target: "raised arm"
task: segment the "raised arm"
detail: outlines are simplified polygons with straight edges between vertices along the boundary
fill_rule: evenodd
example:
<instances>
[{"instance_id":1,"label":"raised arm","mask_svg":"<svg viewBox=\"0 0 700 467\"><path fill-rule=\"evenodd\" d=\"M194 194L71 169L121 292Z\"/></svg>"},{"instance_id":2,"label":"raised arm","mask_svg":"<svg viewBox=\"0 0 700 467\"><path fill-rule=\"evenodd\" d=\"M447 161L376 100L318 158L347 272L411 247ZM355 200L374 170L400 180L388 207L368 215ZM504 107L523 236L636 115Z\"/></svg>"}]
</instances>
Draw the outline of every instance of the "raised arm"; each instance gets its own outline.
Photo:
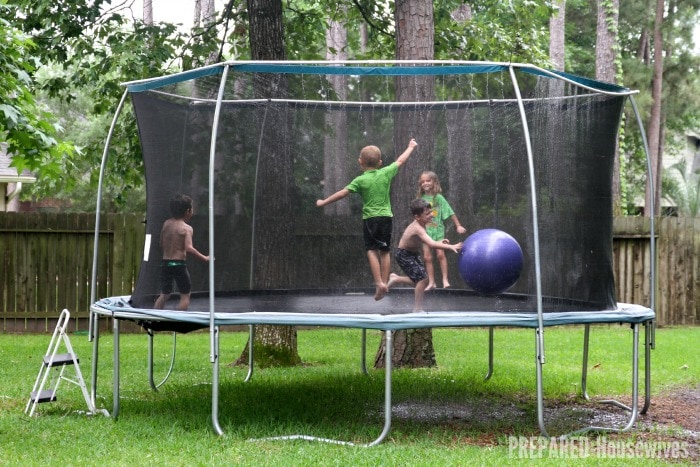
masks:
<instances>
[{"instance_id":1,"label":"raised arm","mask_svg":"<svg viewBox=\"0 0 700 467\"><path fill-rule=\"evenodd\" d=\"M417 145L417 143L415 139L411 139L407 147L403 153L397 158L396 163L396 164L400 166L404 164L408 159Z\"/></svg>"},{"instance_id":2,"label":"raised arm","mask_svg":"<svg viewBox=\"0 0 700 467\"><path fill-rule=\"evenodd\" d=\"M316 207L321 207L339 200L347 196L351 192L346 188L344 188L326 198L322 200L316 200Z\"/></svg>"}]
</instances>

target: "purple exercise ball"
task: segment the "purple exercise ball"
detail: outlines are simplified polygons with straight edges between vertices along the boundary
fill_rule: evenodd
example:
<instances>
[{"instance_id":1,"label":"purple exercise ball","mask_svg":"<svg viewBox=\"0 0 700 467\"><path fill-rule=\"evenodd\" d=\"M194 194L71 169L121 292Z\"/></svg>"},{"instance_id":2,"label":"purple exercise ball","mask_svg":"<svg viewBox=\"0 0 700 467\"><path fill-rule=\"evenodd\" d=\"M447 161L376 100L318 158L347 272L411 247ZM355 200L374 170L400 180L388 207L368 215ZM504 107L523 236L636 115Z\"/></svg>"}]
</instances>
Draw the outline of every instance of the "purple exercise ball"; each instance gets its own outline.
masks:
<instances>
[{"instance_id":1,"label":"purple exercise ball","mask_svg":"<svg viewBox=\"0 0 700 467\"><path fill-rule=\"evenodd\" d=\"M492 295L504 292L514 285L520 275L523 265L523 255L520 245L512 236L505 232L495 229L483 229L473 233L464 241L458 264L459 272L466 283L474 290L485 295Z\"/></svg>"}]
</instances>

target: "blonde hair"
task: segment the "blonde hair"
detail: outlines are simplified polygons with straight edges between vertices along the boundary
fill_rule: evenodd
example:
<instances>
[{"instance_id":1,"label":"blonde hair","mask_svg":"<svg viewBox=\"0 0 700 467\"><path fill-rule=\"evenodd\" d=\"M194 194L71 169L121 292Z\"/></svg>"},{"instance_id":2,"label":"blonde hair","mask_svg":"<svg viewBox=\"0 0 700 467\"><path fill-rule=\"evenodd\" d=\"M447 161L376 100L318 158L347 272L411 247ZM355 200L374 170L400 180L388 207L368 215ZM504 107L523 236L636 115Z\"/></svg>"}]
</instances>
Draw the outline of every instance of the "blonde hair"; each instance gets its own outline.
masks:
<instances>
[{"instance_id":1,"label":"blonde hair","mask_svg":"<svg viewBox=\"0 0 700 467\"><path fill-rule=\"evenodd\" d=\"M363 148L360 154L360 159L364 166L371 168L378 167L381 160L381 153L380 149L376 146L371 145Z\"/></svg>"},{"instance_id":2,"label":"blonde hair","mask_svg":"<svg viewBox=\"0 0 700 467\"><path fill-rule=\"evenodd\" d=\"M423 171L419 177L418 190L418 197L420 197L424 194L421 187L420 180L423 176L428 176L432 180L433 184L433 194L438 194L442 193L442 189L438 177L435 172L431 171Z\"/></svg>"}]
</instances>

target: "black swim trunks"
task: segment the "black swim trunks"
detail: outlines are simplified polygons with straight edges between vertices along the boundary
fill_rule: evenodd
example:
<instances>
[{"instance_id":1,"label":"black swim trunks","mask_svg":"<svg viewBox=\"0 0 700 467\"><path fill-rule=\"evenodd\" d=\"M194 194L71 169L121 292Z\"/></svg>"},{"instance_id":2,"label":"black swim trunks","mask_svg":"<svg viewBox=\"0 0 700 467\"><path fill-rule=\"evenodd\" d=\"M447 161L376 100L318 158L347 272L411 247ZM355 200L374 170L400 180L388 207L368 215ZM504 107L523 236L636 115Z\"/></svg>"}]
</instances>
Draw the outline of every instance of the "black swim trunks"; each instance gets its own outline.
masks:
<instances>
[{"instance_id":1,"label":"black swim trunks","mask_svg":"<svg viewBox=\"0 0 700 467\"><path fill-rule=\"evenodd\" d=\"M390 251L392 227L392 217L382 216L384 217L378 217L368 218L363 220L363 236L366 250L371 250Z\"/></svg>"},{"instance_id":2,"label":"black swim trunks","mask_svg":"<svg viewBox=\"0 0 700 467\"><path fill-rule=\"evenodd\" d=\"M160 277L161 293L168 295L173 292L173 279L177 285L179 292L183 294L189 294L191 290L191 282L189 273L187 269L186 261L182 260L162 260Z\"/></svg>"},{"instance_id":3,"label":"black swim trunks","mask_svg":"<svg viewBox=\"0 0 700 467\"><path fill-rule=\"evenodd\" d=\"M416 253L405 249L397 248L395 254L395 258L397 263L410 279L415 283L417 283L428 277L426 269L419 253Z\"/></svg>"}]
</instances>

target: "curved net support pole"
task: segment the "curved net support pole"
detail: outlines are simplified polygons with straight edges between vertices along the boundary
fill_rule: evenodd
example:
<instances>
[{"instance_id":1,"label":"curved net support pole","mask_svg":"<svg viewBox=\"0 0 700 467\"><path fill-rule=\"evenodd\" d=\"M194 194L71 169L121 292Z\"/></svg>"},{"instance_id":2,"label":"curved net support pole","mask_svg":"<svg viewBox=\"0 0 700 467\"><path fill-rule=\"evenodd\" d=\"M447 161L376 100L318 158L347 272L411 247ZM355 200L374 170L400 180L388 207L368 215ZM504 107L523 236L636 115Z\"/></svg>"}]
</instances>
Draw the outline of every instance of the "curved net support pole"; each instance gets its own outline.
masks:
<instances>
[{"instance_id":1,"label":"curved net support pole","mask_svg":"<svg viewBox=\"0 0 700 467\"><path fill-rule=\"evenodd\" d=\"M215 323L215 241L214 237L215 225L214 219L215 189L214 183L215 179L215 170L216 148L217 138L222 102L229 69L227 64L223 70L219 86L212 127L209 162L208 184L209 186L208 200L209 254L210 258L209 265L209 300L210 322L210 363L217 365L218 359L218 345L215 345L215 331L217 327Z\"/></svg>"},{"instance_id":2,"label":"curved net support pole","mask_svg":"<svg viewBox=\"0 0 700 467\"><path fill-rule=\"evenodd\" d=\"M159 387L163 385L169 378L174 368L176 353L176 333L172 332L173 339L173 343L171 360L168 371L163 379L160 383L156 384L154 380L154 369L153 371L154 357L153 347L154 339L154 335L153 331L148 331L148 374L149 384L153 391L157 391Z\"/></svg>"},{"instance_id":3,"label":"curved net support pole","mask_svg":"<svg viewBox=\"0 0 700 467\"><path fill-rule=\"evenodd\" d=\"M538 214L536 181L534 163L534 159L528 123L520 90L513 66L509 66L509 71L517 99L521 118L522 127L526 148L528 163L530 186L530 200L532 213L533 231L533 246L535 265L536 299L537 303L538 325L538 348L537 359L541 364L545 364L544 344L543 301L541 265L541 260L539 242Z\"/></svg>"},{"instance_id":4,"label":"curved net support pole","mask_svg":"<svg viewBox=\"0 0 700 467\"><path fill-rule=\"evenodd\" d=\"M96 299L97 270L98 262L100 219L101 205L104 177L109 149L117 119L121 112L128 95L128 89L123 94L114 115L106 140L100 167L96 205L94 242L93 249L93 256L90 289L90 304L94 303ZM96 314L90 309L88 331L88 339L93 342L92 357L92 364L90 398L94 407L96 402L99 337L99 320Z\"/></svg>"},{"instance_id":5,"label":"curved net support pole","mask_svg":"<svg viewBox=\"0 0 700 467\"><path fill-rule=\"evenodd\" d=\"M226 65L223 70L219 87L213 121L209 165L208 221L209 225L209 300L210 322L210 362L212 366L212 423L214 431L219 435L223 435L223 431L219 423L218 416L219 382L219 326L215 324L215 270L214 266L215 258L214 219L215 187L214 188L215 172L216 146L221 107L224 91L230 65Z\"/></svg>"},{"instance_id":6,"label":"curved net support pole","mask_svg":"<svg viewBox=\"0 0 700 467\"><path fill-rule=\"evenodd\" d=\"M548 436L544 424L544 413L542 367L545 362L544 335L543 305L541 271L541 262L539 244L538 218L536 181L534 165L534 160L528 125L524 106L520 90L513 66L509 66L509 71L514 88L518 103L526 148L528 163L530 186L530 197L533 227L533 246L535 265L535 276L537 309L538 325L536 331L536 368L537 390L538 423L543 436Z\"/></svg>"},{"instance_id":7,"label":"curved net support pole","mask_svg":"<svg viewBox=\"0 0 700 467\"><path fill-rule=\"evenodd\" d=\"M374 441L366 444L358 444L346 441L337 440L326 438L321 438L308 435L292 435L251 439L248 441L277 441L302 440L349 446L372 447L377 445L384 441L390 432L391 426L392 394L392 359L393 337L393 331L387 329L385 332L386 339L385 350L385 402L384 407L385 419L382 432Z\"/></svg>"},{"instance_id":8,"label":"curved net support pole","mask_svg":"<svg viewBox=\"0 0 700 467\"><path fill-rule=\"evenodd\" d=\"M655 337L656 321L652 320L649 324L645 323L645 403L640 413L645 414L650 406L651 380L651 359L650 350L655 348ZM656 274L655 223L655 211L654 196L650 196L650 213L650 304L650 308L656 311ZM654 181L648 142L639 110L632 95L629 97L642 139L647 161L647 172L650 186L654 186Z\"/></svg>"}]
</instances>

